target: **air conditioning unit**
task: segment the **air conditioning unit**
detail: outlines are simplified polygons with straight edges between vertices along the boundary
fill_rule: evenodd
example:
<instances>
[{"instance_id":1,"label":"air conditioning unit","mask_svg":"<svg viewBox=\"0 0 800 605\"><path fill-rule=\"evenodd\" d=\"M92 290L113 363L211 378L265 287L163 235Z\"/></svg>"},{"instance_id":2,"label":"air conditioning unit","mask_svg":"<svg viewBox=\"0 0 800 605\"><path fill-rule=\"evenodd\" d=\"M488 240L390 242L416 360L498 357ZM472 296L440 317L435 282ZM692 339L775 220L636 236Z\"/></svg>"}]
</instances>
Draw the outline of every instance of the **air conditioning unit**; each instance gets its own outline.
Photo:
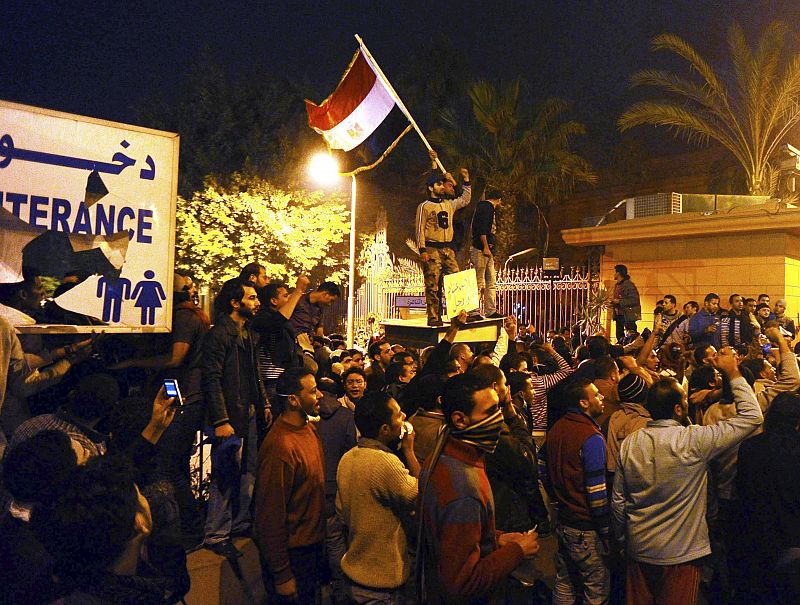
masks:
<instances>
[{"instance_id":1,"label":"air conditioning unit","mask_svg":"<svg viewBox=\"0 0 800 605\"><path fill-rule=\"evenodd\" d=\"M682 197L680 193L658 193L653 195L637 196L626 200L626 219L630 219L673 214L678 214L682 212Z\"/></svg>"}]
</instances>

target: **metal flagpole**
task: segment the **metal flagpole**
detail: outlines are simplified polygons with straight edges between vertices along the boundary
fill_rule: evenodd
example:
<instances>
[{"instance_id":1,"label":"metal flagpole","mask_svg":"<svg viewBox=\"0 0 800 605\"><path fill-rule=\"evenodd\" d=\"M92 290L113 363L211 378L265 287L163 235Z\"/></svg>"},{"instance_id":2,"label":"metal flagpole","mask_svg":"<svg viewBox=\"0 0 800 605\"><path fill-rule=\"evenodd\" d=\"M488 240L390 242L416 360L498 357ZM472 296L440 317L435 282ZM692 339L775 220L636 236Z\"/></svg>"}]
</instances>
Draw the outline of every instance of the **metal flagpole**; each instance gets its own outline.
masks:
<instances>
[{"instance_id":1,"label":"metal flagpole","mask_svg":"<svg viewBox=\"0 0 800 605\"><path fill-rule=\"evenodd\" d=\"M356 204L357 200L356 191L356 177L354 173L351 177L351 212L349 262L349 288L347 306L347 333L346 335L348 348L352 349L354 341L354 312L355 290L355 251L356 229Z\"/></svg>"},{"instance_id":2,"label":"metal flagpole","mask_svg":"<svg viewBox=\"0 0 800 605\"><path fill-rule=\"evenodd\" d=\"M426 147L430 151L434 151L425 136L391 84L386 76L364 43L359 34L354 34L355 37L369 62L374 69L376 74L381 80L394 99L398 106L408 119ZM439 168L443 173L447 172L439 158L437 156L436 161Z\"/></svg>"}]
</instances>

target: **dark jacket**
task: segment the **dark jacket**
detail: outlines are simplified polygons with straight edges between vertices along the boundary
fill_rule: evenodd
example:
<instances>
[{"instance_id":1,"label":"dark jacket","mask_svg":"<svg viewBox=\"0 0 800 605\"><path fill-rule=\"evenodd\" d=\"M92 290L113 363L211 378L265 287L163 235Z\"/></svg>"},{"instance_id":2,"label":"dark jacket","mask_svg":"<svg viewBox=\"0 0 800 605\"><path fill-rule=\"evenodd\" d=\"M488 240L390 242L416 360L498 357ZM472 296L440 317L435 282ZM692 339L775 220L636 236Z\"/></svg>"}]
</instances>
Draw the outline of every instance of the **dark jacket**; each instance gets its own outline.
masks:
<instances>
[{"instance_id":1,"label":"dark jacket","mask_svg":"<svg viewBox=\"0 0 800 605\"><path fill-rule=\"evenodd\" d=\"M720 318L720 314L711 314L703 308L689 320L688 332L696 348L700 346L711 345L715 346L717 349L721 348L720 340L721 334L719 328ZM710 325L717 325L718 329L714 332L705 332Z\"/></svg>"},{"instance_id":2,"label":"dark jacket","mask_svg":"<svg viewBox=\"0 0 800 605\"><path fill-rule=\"evenodd\" d=\"M419 387L424 376L431 375L440 375L444 373L446 369L450 351L452 344L448 341L443 339L436 345L429 356L427 361L401 392L397 396L397 400L406 416L410 416L416 412L419 406L419 397L420 399Z\"/></svg>"},{"instance_id":3,"label":"dark jacket","mask_svg":"<svg viewBox=\"0 0 800 605\"><path fill-rule=\"evenodd\" d=\"M296 336L294 328L289 320L284 317L280 312L267 307L257 314L250 323L250 327L259 334L259 347L265 350L273 364L284 369L300 368L303 364L301 351L296 343Z\"/></svg>"},{"instance_id":4,"label":"dark jacket","mask_svg":"<svg viewBox=\"0 0 800 605\"><path fill-rule=\"evenodd\" d=\"M356 432L354 420L354 412L340 403L333 395L327 392L323 392L323 396L319 403L321 420L316 426L318 435L321 439L325 462L325 480L326 516L332 516L335 511L335 496L337 488L336 477L339 462L344 454L350 449L356 445Z\"/></svg>"},{"instance_id":5,"label":"dark jacket","mask_svg":"<svg viewBox=\"0 0 800 605\"><path fill-rule=\"evenodd\" d=\"M757 555L767 557L778 557L784 548L800 548L800 434L793 430L777 427L741 442L739 448L736 481L736 486L741 504L745 535L751 539Z\"/></svg>"},{"instance_id":6,"label":"dark jacket","mask_svg":"<svg viewBox=\"0 0 800 605\"><path fill-rule=\"evenodd\" d=\"M495 503L495 518L497 530L523 532L531 529L534 524L543 521L541 511L545 509L539 489L536 452L535 445L523 419L518 416L507 420L501 434L497 448L493 454L485 454L486 468Z\"/></svg>"},{"instance_id":7,"label":"dark jacket","mask_svg":"<svg viewBox=\"0 0 800 605\"><path fill-rule=\"evenodd\" d=\"M641 307L639 293L636 286L629 277L626 277L615 285L615 295L620 301L615 308L615 316L623 316L625 322L637 321L641 319Z\"/></svg>"},{"instance_id":8,"label":"dark jacket","mask_svg":"<svg viewBox=\"0 0 800 605\"><path fill-rule=\"evenodd\" d=\"M734 346L740 344L750 344L755 336L754 330L749 318L746 310L738 315L732 309L721 313L719 330L720 332L720 344L722 347L727 346Z\"/></svg>"},{"instance_id":9,"label":"dark jacket","mask_svg":"<svg viewBox=\"0 0 800 605\"><path fill-rule=\"evenodd\" d=\"M31 605L54 601L62 594L63 588L54 578L54 562L52 557L38 538L29 523L16 519L7 512L0 518L0 534L3 538L0 542L0 582L2 586L0 597L0 604Z\"/></svg>"},{"instance_id":10,"label":"dark jacket","mask_svg":"<svg viewBox=\"0 0 800 605\"><path fill-rule=\"evenodd\" d=\"M383 390L386 386L386 379L385 372L381 366L377 363L374 362L366 369L367 381L366 391L370 392Z\"/></svg>"},{"instance_id":11,"label":"dark jacket","mask_svg":"<svg viewBox=\"0 0 800 605\"><path fill-rule=\"evenodd\" d=\"M216 427L229 421L238 436L246 436L249 416L249 405L255 405L257 415L262 415L267 399L266 393L257 371L256 349L257 343L257 334L248 328L248 337L246 341L240 337L238 325L227 315L220 316L203 342L202 383L203 398L206 408L207 419L210 425ZM243 354L250 357L252 372L249 376L240 376L240 358ZM250 393L255 400L250 400Z\"/></svg>"},{"instance_id":12,"label":"dark jacket","mask_svg":"<svg viewBox=\"0 0 800 605\"><path fill-rule=\"evenodd\" d=\"M482 250L483 246L480 236L485 234L490 250L494 250L495 236L492 232L492 228L494 223L495 209L494 205L486 199L478 203L473 219L472 228L472 246L477 249Z\"/></svg>"}]
</instances>

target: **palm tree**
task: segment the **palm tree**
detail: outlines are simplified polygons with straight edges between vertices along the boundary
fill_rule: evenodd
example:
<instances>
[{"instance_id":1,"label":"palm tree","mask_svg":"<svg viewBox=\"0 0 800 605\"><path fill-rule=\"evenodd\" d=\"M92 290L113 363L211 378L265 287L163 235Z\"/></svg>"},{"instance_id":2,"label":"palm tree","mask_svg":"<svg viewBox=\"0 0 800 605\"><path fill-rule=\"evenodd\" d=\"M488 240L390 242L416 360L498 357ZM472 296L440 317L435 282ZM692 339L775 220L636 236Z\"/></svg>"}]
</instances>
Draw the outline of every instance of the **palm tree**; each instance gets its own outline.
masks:
<instances>
[{"instance_id":1,"label":"palm tree","mask_svg":"<svg viewBox=\"0 0 800 605\"><path fill-rule=\"evenodd\" d=\"M561 99L549 99L534 107L523 107L521 96L521 82L518 78L500 90L487 81L479 81L467 89L472 111L464 118L451 108L440 112L443 128L433 133L431 137L455 159L467 165L489 185L504 191L504 204L515 212L502 212L503 219L498 229L498 256L502 258L509 252L514 238L514 214L532 206L537 211L538 234L536 243L541 255L545 255L549 244L549 208L565 200L577 182L595 183L596 179L586 160L570 149L574 138L585 133L585 128L579 122L563 119L568 105Z\"/></svg>"},{"instance_id":2,"label":"palm tree","mask_svg":"<svg viewBox=\"0 0 800 605\"><path fill-rule=\"evenodd\" d=\"M717 70L687 42L677 35L666 33L655 37L651 44L652 51L670 51L688 63L689 75L685 77L665 70L649 69L638 72L632 78L632 86L651 86L669 94L669 99L638 102L629 107L617 121L622 131L641 125L667 126L677 136L687 141L704 143L711 139L719 142L732 153L743 168L751 195L769 194L775 183L776 172L770 163L790 129L800 121L800 54L789 50L786 43L789 30L784 23L774 22L765 28L755 47L751 48L741 27L734 22L729 29L728 44L733 71Z\"/></svg>"}]
</instances>

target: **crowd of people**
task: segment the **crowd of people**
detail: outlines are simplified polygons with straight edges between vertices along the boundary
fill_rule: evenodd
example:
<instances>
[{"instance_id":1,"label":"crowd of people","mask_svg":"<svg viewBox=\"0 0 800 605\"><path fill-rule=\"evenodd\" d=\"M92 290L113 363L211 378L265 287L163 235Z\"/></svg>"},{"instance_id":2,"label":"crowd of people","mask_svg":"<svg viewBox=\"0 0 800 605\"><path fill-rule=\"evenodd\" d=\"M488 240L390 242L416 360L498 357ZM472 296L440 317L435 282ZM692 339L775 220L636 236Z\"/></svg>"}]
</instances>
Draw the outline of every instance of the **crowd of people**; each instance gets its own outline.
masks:
<instances>
[{"instance_id":1,"label":"crowd of people","mask_svg":"<svg viewBox=\"0 0 800 605\"><path fill-rule=\"evenodd\" d=\"M235 564L242 553L233 538L252 537L258 546L269 603L316 603L322 594L332 603L696 603L701 592L712 603L800 603L800 497L796 456L800 451L800 372L791 344L796 334L784 301L731 295L724 310L716 293L682 305L669 293L657 305L654 324L642 330L638 293L624 265L616 266L617 287L611 301L619 329L615 341L602 332L581 343L571 326L541 334L506 316L498 341L474 347L456 340L468 322L466 312L453 317L440 343L417 351L374 335L365 350L347 348L341 336L323 333L323 313L341 294L336 284L298 277L294 287L269 279L262 264L250 263L222 286L214 301L213 322L197 304L197 289L190 275L175 274L172 332L160 339L20 336L0 318L0 374L3 511L0 574L3 603L177 603L189 590L186 554L203 547ZM211 473L207 503L198 501L190 464L200 433L210 447ZM25 311L42 305L36 279L0 291L4 303ZM541 539L557 540L555 586L543 584L536 562ZM180 396L167 396L162 379L177 379Z\"/></svg>"}]
</instances>

